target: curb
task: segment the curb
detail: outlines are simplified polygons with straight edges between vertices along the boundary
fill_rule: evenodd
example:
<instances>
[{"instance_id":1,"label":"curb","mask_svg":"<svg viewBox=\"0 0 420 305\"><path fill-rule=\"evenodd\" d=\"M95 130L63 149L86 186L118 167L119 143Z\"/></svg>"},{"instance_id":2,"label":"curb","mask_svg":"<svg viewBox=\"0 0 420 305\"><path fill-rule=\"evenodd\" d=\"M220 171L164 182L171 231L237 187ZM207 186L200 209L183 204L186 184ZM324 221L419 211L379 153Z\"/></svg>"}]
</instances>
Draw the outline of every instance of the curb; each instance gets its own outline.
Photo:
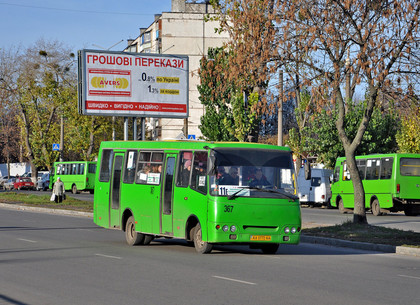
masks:
<instances>
[{"instance_id":1,"label":"curb","mask_svg":"<svg viewBox=\"0 0 420 305\"><path fill-rule=\"evenodd\" d=\"M403 255L407 255L411 256L420 257L420 248L416 248L401 246L395 246L389 245L368 243L362 242L358 242L336 239L331 238L310 236L305 235L301 235L300 241L304 243L320 244L338 247L343 247L364 250L370 251L374 251L388 253L393 253Z\"/></svg>"},{"instance_id":2,"label":"curb","mask_svg":"<svg viewBox=\"0 0 420 305\"><path fill-rule=\"evenodd\" d=\"M308 236L302 234L300 238L300 242L305 243L320 244L338 247L343 247L363 250L397 254L420 257L420 248L416 248L400 246L393 246L389 245L360 242L356 242L322 237ZM37 212L42 213L46 213L62 215L84 217L93 218L93 213L59 209L32 207L12 204L0 203L0 207L17 210Z\"/></svg>"},{"instance_id":3,"label":"curb","mask_svg":"<svg viewBox=\"0 0 420 305\"><path fill-rule=\"evenodd\" d=\"M60 215L73 216L79 216L84 217L93 218L93 213L70 210L59 209L49 208L33 207L20 205L3 203L0 203L0 207L16 210L27 211L43 213L47 213Z\"/></svg>"}]
</instances>

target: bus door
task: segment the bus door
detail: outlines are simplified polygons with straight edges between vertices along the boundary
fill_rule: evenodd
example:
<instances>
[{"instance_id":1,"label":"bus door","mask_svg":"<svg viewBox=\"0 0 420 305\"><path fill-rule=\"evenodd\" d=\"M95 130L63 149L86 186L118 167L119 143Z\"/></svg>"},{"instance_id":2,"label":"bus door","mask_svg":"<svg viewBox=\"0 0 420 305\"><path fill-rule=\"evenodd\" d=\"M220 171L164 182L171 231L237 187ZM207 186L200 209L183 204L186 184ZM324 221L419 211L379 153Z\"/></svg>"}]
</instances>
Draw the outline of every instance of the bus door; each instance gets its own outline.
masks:
<instances>
[{"instance_id":1,"label":"bus door","mask_svg":"<svg viewBox=\"0 0 420 305\"><path fill-rule=\"evenodd\" d=\"M122 170L122 166L124 157L124 153L115 153L113 162L111 178L110 189L110 198L109 202L110 206L109 211L110 211L109 220L110 222L109 227L111 228L116 227L120 227L121 218L120 215L120 191Z\"/></svg>"},{"instance_id":2,"label":"bus door","mask_svg":"<svg viewBox=\"0 0 420 305\"><path fill-rule=\"evenodd\" d=\"M162 234L173 235L173 192L175 179L174 179L176 160L176 154L167 154L166 158L163 183L161 196L160 207L161 217L160 230Z\"/></svg>"}]
</instances>

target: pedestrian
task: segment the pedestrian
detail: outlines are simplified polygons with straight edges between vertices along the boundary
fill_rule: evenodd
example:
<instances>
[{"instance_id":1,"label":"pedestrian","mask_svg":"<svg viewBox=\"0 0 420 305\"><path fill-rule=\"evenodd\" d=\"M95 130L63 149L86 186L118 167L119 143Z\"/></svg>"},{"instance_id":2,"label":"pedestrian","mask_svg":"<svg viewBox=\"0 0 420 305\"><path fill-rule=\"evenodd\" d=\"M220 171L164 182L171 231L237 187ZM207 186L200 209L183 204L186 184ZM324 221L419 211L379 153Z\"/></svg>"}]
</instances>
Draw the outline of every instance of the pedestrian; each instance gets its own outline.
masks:
<instances>
[{"instance_id":1,"label":"pedestrian","mask_svg":"<svg viewBox=\"0 0 420 305\"><path fill-rule=\"evenodd\" d=\"M55 196L54 200L55 200L56 203L61 203L63 199L65 190L64 189L64 185L60 178L61 177L57 177L57 181L54 184L53 189L53 193Z\"/></svg>"}]
</instances>

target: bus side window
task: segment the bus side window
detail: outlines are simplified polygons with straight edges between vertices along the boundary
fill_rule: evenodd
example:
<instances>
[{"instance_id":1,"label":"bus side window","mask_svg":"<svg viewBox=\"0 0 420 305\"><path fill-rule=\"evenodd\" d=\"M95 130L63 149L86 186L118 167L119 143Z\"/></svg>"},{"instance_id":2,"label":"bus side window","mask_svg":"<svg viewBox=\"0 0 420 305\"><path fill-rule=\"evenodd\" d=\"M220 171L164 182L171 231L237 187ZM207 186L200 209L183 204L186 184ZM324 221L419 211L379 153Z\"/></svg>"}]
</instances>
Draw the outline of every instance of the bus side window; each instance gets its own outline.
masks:
<instances>
[{"instance_id":1,"label":"bus side window","mask_svg":"<svg viewBox=\"0 0 420 305\"><path fill-rule=\"evenodd\" d=\"M392 175L393 162L393 158L382 158L380 174L380 179L390 179Z\"/></svg>"},{"instance_id":2,"label":"bus side window","mask_svg":"<svg viewBox=\"0 0 420 305\"><path fill-rule=\"evenodd\" d=\"M344 161L343 164L343 181L351 180L350 172L347 166L346 161Z\"/></svg>"},{"instance_id":3,"label":"bus side window","mask_svg":"<svg viewBox=\"0 0 420 305\"><path fill-rule=\"evenodd\" d=\"M139 152L139 158L137 166L136 183L145 184L152 184L156 185L160 184L162 167L163 165L163 159L164 155L163 152Z\"/></svg>"},{"instance_id":4,"label":"bus side window","mask_svg":"<svg viewBox=\"0 0 420 305\"><path fill-rule=\"evenodd\" d=\"M368 159L367 161L366 176L366 180L375 180L379 179L380 161L379 159Z\"/></svg>"},{"instance_id":5,"label":"bus side window","mask_svg":"<svg viewBox=\"0 0 420 305\"><path fill-rule=\"evenodd\" d=\"M334 172L333 178L333 182L335 182L339 181L340 173L340 166L336 166Z\"/></svg>"},{"instance_id":6,"label":"bus side window","mask_svg":"<svg viewBox=\"0 0 420 305\"><path fill-rule=\"evenodd\" d=\"M190 173L191 173L192 161L192 152L182 152L181 151L178 165L177 178L176 185L180 187L187 187L189 183Z\"/></svg>"},{"instance_id":7,"label":"bus side window","mask_svg":"<svg viewBox=\"0 0 420 305\"><path fill-rule=\"evenodd\" d=\"M206 176L207 170L207 152L195 152L194 155L194 160L192 169L191 180L191 188L201 193L206 194L207 192L207 182Z\"/></svg>"},{"instance_id":8,"label":"bus side window","mask_svg":"<svg viewBox=\"0 0 420 305\"><path fill-rule=\"evenodd\" d=\"M103 150L102 153L101 163L100 168L99 181L104 182L108 182L110 178L111 168L112 168L113 154L113 150Z\"/></svg>"},{"instance_id":9,"label":"bus side window","mask_svg":"<svg viewBox=\"0 0 420 305\"><path fill-rule=\"evenodd\" d=\"M366 164L366 160L364 159L358 159L360 160L356 160L357 166L361 180L364 180L365 178Z\"/></svg>"},{"instance_id":10,"label":"bus side window","mask_svg":"<svg viewBox=\"0 0 420 305\"><path fill-rule=\"evenodd\" d=\"M136 174L136 173L137 151L129 151L127 152L126 163L124 169L124 173L123 182L126 183L130 183L130 184L134 182Z\"/></svg>"}]
</instances>

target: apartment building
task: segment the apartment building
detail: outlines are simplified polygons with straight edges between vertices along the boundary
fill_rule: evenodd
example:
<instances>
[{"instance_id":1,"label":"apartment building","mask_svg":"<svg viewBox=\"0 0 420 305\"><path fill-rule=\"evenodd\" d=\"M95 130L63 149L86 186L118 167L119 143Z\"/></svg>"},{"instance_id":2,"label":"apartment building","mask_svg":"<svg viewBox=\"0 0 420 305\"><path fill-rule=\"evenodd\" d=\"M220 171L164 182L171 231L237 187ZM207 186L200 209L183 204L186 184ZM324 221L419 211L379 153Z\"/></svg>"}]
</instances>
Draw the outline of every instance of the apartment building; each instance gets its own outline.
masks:
<instances>
[{"instance_id":1,"label":"apartment building","mask_svg":"<svg viewBox=\"0 0 420 305\"><path fill-rule=\"evenodd\" d=\"M128 40L128 45L124 51L130 52L184 55L189 56L189 118L184 120L180 119L164 118L157 119L147 118L148 126L152 128L155 127L159 130L158 139L174 138L179 137L182 133L186 136L190 135L199 138L201 133L198 127L200 123L200 118L204 112L204 108L199 99L199 94L197 90L200 80L198 75L199 63L203 55L207 55L207 51L209 47L220 47L229 37L227 33L219 34L215 32L215 28L219 27L218 21L205 21L205 16L214 14L213 8L208 1L198 1L172 0L171 12L164 12L155 15L155 20L148 28L140 28L140 33L137 38Z\"/></svg>"}]
</instances>

